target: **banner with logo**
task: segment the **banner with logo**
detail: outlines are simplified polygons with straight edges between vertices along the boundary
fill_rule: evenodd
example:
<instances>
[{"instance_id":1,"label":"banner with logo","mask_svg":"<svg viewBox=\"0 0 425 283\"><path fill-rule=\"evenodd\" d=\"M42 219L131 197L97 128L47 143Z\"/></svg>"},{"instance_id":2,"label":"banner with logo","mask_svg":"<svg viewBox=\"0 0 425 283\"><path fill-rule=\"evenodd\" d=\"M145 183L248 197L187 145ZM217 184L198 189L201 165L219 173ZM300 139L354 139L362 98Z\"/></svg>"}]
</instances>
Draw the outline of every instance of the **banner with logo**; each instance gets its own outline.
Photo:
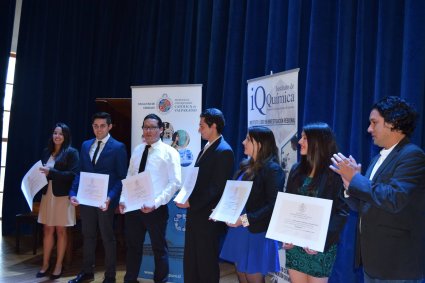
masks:
<instances>
[{"instance_id":1,"label":"banner with logo","mask_svg":"<svg viewBox=\"0 0 425 283\"><path fill-rule=\"evenodd\" d=\"M248 81L248 127L253 126L263 126L267 127L273 131L279 151L279 155L280 163L286 175L286 181L292 165L297 161L297 145L298 139L297 135L298 121L298 78L299 68L287 71L249 80ZM285 268L285 254L282 248L279 252L281 267L281 272L277 273L271 274L272 282L289 282L288 272Z\"/></svg>"},{"instance_id":2,"label":"banner with logo","mask_svg":"<svg viewBox=\"0 0 425 283\"><path fill-rule=\"evenodd\" d=\"M201 148L201 140L198 132L199 124L199 119L202 109L202 85L171 85L149 86L132 86L132 121L131 146L132 150L142 142L143 136L142 128L144 116L152 113L158 115L162 120L164 124L164 129L163 142L169 144L179 152L181 160L182 172L182 181L184 181L187 169L194 166L195 159ZM168 282L183 282L183 261L184 239L186 216L186 210L177 208L172 201L168 204L169 212L169 222L167 228L166 234L169 251L169 261L170 265L169 278ZM149 236L147 234L144 246L142 264L139 274L140 278L153 279L154 265L152 248L150 242Z\"/></svg>"}]
</instances>

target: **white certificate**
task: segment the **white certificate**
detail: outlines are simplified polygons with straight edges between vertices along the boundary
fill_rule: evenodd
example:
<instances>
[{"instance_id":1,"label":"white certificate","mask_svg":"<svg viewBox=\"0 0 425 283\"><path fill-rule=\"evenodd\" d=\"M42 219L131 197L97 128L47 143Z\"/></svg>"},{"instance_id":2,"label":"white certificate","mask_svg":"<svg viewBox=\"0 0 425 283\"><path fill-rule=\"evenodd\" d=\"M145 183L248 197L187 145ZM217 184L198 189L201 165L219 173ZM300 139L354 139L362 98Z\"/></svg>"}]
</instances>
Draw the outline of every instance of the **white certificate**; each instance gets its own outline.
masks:
<instances>
[{"instance_id":1,"label":"white certificate","mask_svg":"<svg viewBox=\"0 0 425 283\"><path fill-rule=\"evenodd\" d=\"M183 185L176 197L174 198L174 202L178 203L183 204L187 201L193 191L197 178L199 170L199 167L192 167L188 172L188 174L187 174Z\"/></svg>"},{"instance_id":2,"label":"white certificate","mask_svg":"<svg viewBox=\"0 0 425 283\"><path fill-rule=\"evenodd\" d=\"M128 212L138 210L144 207L153 207L155 204L155 199L152 180L149 171L145 171L138 174L127 178L122 181L123 187L122 192L125 198L125 212Z\"/></svg>"},{"instance_id":3,"label":"white certificate","mask_svg":"<svg viewBox=\"0 0 425 283\"><path fill-rule=\"evenodd\" d=\"M286 243L291 243L297 246L309 248L319 252L323 252L326 240L332 205L332 200L279 192L277 198L276 202L266 236L268 238L280 241Z\"/></svg>"},{"instance_id":4,"label":"white certificate","mask_svg":"<svg viewBox=\"0 0 425 283\"><path fill-rule=\"evenodd\" d=\"M218 221L229 222L227 223L235 224L243 209L248 199L252 187L253 181L242 181L228 180L225 187L224 192L219 202L214 210L210 216L211 219Z\"/></svg>"},{"instance_id":5,"label":"white certificate","mask_svg":"<svg viewBox=\"0 0 425 283\"><path fill-rule=\"evenodd\" d=\"M22 180L21 185L21 189L30 208L32 211L33 203L33 198L42 188L48 184L46 176L38 169L43 166L41 161L36 162L31 168L25 175Z\"/></svg>"},{"instance_id":6,"label":"white certificate","mask_svg":"<svg viewBox=\"0 0 425 283\"><path fill-rule=\"evenodd\" d=\"M81 172L80 175L79 186L78 188L77 199L80 204L97 207L104 207L107 196L109 177L109 175L105 174L91 173L85 172Z\"/></svg>"}]
</instances>

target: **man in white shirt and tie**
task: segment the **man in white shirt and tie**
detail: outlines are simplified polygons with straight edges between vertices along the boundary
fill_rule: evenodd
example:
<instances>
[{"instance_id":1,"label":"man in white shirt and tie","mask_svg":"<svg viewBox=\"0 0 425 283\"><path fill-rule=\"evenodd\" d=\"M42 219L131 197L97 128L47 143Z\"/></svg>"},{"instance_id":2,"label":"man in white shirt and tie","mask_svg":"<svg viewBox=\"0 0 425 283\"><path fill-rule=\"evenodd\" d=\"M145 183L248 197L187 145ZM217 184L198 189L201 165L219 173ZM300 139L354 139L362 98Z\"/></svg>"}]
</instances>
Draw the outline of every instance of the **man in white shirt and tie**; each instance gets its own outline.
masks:
<instances>
[{"instance_id":1,"label":"man in white shirt and tie","mask_svg":"<svg viewBox=\"0 0 425 283\"><path fill-rule=\"evenodd\" d=\"M357 231L356 264L363 266L365 283L395 282L422 282L425 276L425 155L423 150L409 141L409 137L414 131L417 114L413 108L404 100L398 97L391 96L383 99L373 105L369 118L370 122L368 129L376 145L382 148L381 153L373 159L364 176L360 174L361 167L351 155L348 159L340 153L333 155L331 169L341 175L346 191L346 200L350 208L359 212L359 222Z\"/></svg>"},{"instance_id":2,"label":"man in white shirt and tie","mask_svg":"<svg viewBox=\"0 0 425 283\"><path fill-rule=\"evenodd\" d=\"M166 228L169 215L167 205L181 185L181 169L179 153L172 147L162 142L161 138L163 133L163 121L155 114L149 114L144 119L142 128L144 142L137 146L132 153L128 170L127 177L136 175L141 172L145 171L149 172L152 179L155 200L153 207L140 206L140 210L125 212L125 205L126 201L124 195L121 195L119 207L121 213L125 213L126 241L127 246L126 265L126 273L123 282L130 283L138 282L137 279L143 255L143 243L147 232L149 233L153 250L155 266L154 277L154 282L167 282L169 270L168 253L168 248L166 240Z\"/></svg>"}]
</instances>

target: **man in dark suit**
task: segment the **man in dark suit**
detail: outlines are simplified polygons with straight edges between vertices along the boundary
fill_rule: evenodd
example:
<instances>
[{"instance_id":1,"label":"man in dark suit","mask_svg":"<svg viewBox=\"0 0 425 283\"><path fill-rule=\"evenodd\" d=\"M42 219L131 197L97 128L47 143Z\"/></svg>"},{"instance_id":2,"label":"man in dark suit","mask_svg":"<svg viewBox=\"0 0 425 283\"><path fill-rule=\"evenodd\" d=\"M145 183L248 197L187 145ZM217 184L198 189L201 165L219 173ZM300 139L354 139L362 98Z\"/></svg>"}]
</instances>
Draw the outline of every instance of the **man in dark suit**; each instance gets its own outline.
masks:
<instances>
[{"instance_id":1,"label":"man in dark suit","mask_svg":"<svg viewBox=\"0 0 425 283\"><path fill-rule=\"evenodd\" d=\"M221 222L216 222L209 220L209 215L216 206L222 195L227 180L232 178L232 174L234 161L234 157L232 149L224 139L221 134L225 124L224 116L219 109L211 108L204 111L200 116L199 131L203 139L208 141L204 148L199 154L194 167L199 167L199 171L194 189L188 201L184 204L177 204L178 207L187 208L184 260L184 282L189 283L219 283L219 244L220 236L224 234L225 230L225 224Z\"/></svg>"},{"instance_id":2,"label":"man in dark suit","mask_svg":"<svg viewBox=\"0 0 425 283\"><path fill-rule=\"evenodd\" d=\"M359 222L357 234L356 263L363 265L365 282L421 282L425 277L425 155L422 149L411 143L408 138L414 130L417 115L413 108L404 100L398 97L387 97L373 105L370 115L370 123L368 131L372 136L374 143L382 149L379 155L374 158L364 176L360 174L361 165L351 156L347 158L340 153L333 156L331 169L341 175L345 188L346 200L350 207L359 213Z\"/></svg>"},{"instance_id":3,"label":"man in dark suit","mask_svg":"<svg viewBox=\"0 0 425 283\"><path fill-rule=\"evenodd\" d=\"M95 207L84 205L80 206L80 212L82 224L82 229L84 241L83 246L83 266L81 272L73 279L68 282L73 283L85 282L94 280L95 253L97 238L97 226L99 228L103 243L105 252L105 277L103 281L105 283L115 282L116 266L116 242L113 229L113 221L115 209L117 207L121 192L121 180L126 177L127 169L127 156L125 145L111 137L109 133L112 127L111 117L108 113L100 112L93 115L92 120L92 125L95 138L83 142L80 153L80 169L84 172L104 174L109 175L109 180L107 196L104 206L99 207ZM78 175L75 179L70 192L70 197L71 203L75 206L80 205L76 198L80 179Z\"/></svg>"}]
</instances>

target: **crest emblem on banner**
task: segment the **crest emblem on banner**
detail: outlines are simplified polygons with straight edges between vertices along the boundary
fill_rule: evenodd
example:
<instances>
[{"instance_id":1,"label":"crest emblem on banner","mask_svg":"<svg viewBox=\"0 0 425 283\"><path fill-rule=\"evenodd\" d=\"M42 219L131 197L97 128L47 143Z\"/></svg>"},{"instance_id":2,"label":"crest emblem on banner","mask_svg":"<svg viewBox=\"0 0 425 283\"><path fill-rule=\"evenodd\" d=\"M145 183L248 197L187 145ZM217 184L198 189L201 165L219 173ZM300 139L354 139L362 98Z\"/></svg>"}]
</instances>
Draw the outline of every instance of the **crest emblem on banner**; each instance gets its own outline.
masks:
<instances>
[{"instance_id":1,"label":"crest emblem on banner","mask_svg":"<svg viewBox=\"0 0 425 283\"><path fill-rule=\"evenodd\" d=\"M167 93L164 93L160 99L158 101L158 105L157 103L158 110L164 114L168 113L172 108L173 104L172 100L169 98Z\"/></svg>"}]
</instances>

